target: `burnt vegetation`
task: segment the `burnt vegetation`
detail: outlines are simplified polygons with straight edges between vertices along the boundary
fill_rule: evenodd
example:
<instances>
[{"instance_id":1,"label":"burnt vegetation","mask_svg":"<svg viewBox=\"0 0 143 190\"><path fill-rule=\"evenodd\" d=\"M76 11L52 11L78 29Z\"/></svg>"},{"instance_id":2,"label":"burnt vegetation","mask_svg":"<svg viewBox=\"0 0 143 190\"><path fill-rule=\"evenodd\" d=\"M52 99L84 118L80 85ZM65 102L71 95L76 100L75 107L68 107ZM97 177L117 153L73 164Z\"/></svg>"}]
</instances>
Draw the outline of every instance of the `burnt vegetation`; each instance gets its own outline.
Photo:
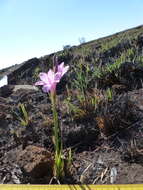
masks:
<instances>
[{"instance_id":1,"label":"burnt vegetation","mask_svg":"<svg viewBox=\"0 0 143 190\"><path fill-rule=\"evenodd\" d=\"M71 67L68 72L57 86L58 104L57 109L61 127L64 150L66 155L70 147L72 151L72 163L70 169L65 178L60 181L60 183L91 183L95 184L110 183L110 172L113 167L117 167L118 175L114 183L142 183L143 157L143 25L135 28L93 41L84 43L78 46L73 47L69 46L62 51L55 53L58 57L59 63L63 61ZM52 134L53 121L50 100L47 94L43 93L41 89L33 89L32 85L38 80L38 76L41 71L46 72L52 67L53 54L38 58L34 58L23 63L19 66L8 68L0 71L0 77L8 74L8 85L0 88L0 183L57 183L57 180L52 180L53 153ZM127 171L130 171L127 177L124 179ZM37 159L34 158L37 153L38 155ZM134 172L136 169L136 174L133 178ZM48 168L46 173L44 168Z\"/></svg>"}]
</instances>

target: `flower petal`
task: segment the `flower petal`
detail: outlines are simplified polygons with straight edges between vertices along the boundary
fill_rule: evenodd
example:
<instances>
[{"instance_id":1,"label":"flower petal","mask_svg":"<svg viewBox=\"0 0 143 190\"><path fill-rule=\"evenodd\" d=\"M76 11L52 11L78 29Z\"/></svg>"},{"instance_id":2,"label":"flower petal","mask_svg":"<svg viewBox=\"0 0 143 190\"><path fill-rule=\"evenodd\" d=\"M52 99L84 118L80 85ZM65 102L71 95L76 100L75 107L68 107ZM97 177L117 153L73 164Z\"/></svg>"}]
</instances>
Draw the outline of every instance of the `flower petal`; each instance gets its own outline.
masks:
<instances>
[{"instance_id":1,"label":"flower petal","mask_svg":"<svg viewBox=\"0 0 143 190\"><path fill-rule=\"evenodd\" d=\"M57 83L60 82L62 75L62 73L61 72L57 72L55 75L54 81Z\"/></svg>"},{"instance_id":2,"label":"flower petal","mask_svg":"<svg viewBox=\"0 0 143 190\"><path fill-rule=\"evenodd\" d=\"M51 86L47 85L44 85L42 88L42 90L46 93L50 91Z\"/></svg>"},{"instance_id":3,"label":"flower petal","mask_svg":"<svg viewBox=\"0 0 143 190\"><path fill-rule=\"evenodd\" d=\"M69 67L70 66L67 66L63 68L62 72L62 76L68 71Z\"/></svg>"},{"instance_id":4,"label":"flower petal","mask_svg":"<svg viewBox=\"0 0 143 190\"><path fill-rule=\"evenodd\" d=\"M61 73L61 76L61 77L68 71L69 67L69 66L64 67L64 62L62 62L58 67L58 72L57 73ZM60 75L60 74L57 74L59 75Z\"/></svg>"},{"instance_id":5,"label":"flower petal","mask_svg":"<svg viewBox=\"0 0 143 190\"><path fill-rule=\"evenodd\" d=\"M64 62L63 62L59 65L58 66L58 72L62 72L62 71L64 67Z\"/></svg>"},{"instance_id":6,"label":"flower petal","mask_svg":"<svg viewBox=\"0 0 143 190\"><path fill-rule=\"evenodd\" d=\"M44 82L42 81L38 81L34 84L37 86L38 85L44 85Z\"/></svg>"},{"instance_id":7,"label":"flower petal","mask_svg":"<svg viewBox=\"0 0 143 190\"><path fill-rule=\"evenodd\" d=\"M54 82L54 78L55 74L51 69L49 70L47 76L48 74L48 83L52 84Z\"/></svg>"},{"instance_id":8,"label":"flower petal","mask_svg":"<svg viewBox=\"0 0 143 190\"><path fill-rule=\"evenodd\" d=\"M39 76L42 82L43 81L45 83L47 83L48 79L48 77L47 73L41 72L39 75Z\"/></svg>"}]
</instances>

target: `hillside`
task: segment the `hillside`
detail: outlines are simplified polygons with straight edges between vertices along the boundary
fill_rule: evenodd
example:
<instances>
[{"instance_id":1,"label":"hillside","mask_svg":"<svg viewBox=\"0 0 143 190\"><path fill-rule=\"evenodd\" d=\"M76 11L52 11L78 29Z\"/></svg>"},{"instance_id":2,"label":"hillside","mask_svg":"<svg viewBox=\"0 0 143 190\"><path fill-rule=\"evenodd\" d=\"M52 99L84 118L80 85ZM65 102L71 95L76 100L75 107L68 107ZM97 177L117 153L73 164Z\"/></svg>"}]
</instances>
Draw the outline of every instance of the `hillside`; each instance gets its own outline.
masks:
<instances>
[{"instance_id":1,"label":"hillside","mask_svg":"<svg viewBox=\"0 0 143 190\"><path fill-rule=\"evenodd\" d=\"M49 95L43 92L40 87L35 87L34 84L39 78L39 72L46 72L53 67L53 59L55 55L58 57L58 63L64 61L65 65L69 65L69 70L65 75L57 86L57 106L59 122L61 126L61 131L64 151L65 167L65 176L60 181L60 183L73 184L71 183L84 184L135 183L143 183L143 178L142 174L143 170L143 25L102 38L76 46L67 48L62 51L39 58L33 58L21 64L0 71L0 78L6 75L8 76L8 84L0 88L0 183L28 183L32 184L39 183L46 184L59 182L53 178L54 149L53 144L53 117ZM71 149L72 153L72 163L68 169L66 157Z\"/></svg>"},{"instance_id":2,"label":"hillside","mask_svg":"<svg viewBox=\"0 0 143 190\"><path fill-rule=\"evenodd\" d=\"M59 61L63 61L71 66L71 68L79 62L82 61L86 65L88 65L95 70L100 70L100 68L111 64L118 65L122 62L138 62L142 63L143 59L142 51L143 35L143 26L138 26L138 27L121 32L114 34L110 36L82 44L78 46L74 46L72 47L56 53L59 59ZM40 71L47 70L52 64L52 58L54 54L53 54L38 58L40 59L35 58L24 62L21 67L17 69L18 65L15 66L15 72L11 73L11 67L7 69L0 70L0 75L1 77L5 75L7 70L9 75L10 72L9 80L9 84L23 84L22 78L24 79L24 83L32 84L36 80L37 76ZM14 76L18 78L17 82L15 78L14 80Z\"/></svg>"}]
</instances>

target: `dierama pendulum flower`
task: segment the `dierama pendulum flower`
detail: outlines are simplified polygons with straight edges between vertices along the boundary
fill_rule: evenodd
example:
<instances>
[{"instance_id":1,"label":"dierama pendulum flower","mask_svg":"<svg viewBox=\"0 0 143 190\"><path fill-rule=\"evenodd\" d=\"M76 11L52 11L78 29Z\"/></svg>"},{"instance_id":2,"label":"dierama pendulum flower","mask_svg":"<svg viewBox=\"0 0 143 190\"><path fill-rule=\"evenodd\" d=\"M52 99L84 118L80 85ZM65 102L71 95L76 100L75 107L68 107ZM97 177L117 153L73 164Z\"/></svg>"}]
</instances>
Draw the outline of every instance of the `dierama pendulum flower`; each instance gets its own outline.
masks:
<instances>
[{"instance_id":1,"label":"dierama pendulum flower","mask_svg":"<svg viewBox=\"0 0 143 190\"><path fill-rule=\"evenodd\" d=\"M63 174L64 166L64 162L62 156L63 153L62 146L61 138L60 129L58 118L58 114L56 108L56 89L57 83L59 83L64 74L68 71L69 67L70 66L64 66L64 62L58 65L56 61L56 64L54 68L54 70L49 69L48 73L45 73L43 72L39 74L40 80L41 81L36 82L35 85L43 85L42 90L46 93L50 92L51 101L52 105L53 116L54 122L54 127L53 131L54 133L54 137L53 142L54 140L55 154L55 163L54 174L57 179L59 179Z\"/></svg>"}]
</instances>

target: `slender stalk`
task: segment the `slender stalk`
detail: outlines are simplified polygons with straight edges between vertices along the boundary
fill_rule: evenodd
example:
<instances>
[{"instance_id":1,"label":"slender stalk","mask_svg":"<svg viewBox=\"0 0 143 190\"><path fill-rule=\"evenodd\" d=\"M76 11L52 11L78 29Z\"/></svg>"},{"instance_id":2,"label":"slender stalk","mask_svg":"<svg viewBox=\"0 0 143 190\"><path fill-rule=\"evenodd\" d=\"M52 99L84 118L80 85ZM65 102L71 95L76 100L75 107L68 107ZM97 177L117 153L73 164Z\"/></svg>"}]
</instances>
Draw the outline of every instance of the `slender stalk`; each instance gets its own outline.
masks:
<instances>
[{"instance_id":1,"label":"slender stalk","mask_svg":"<svg viewBox=\"0 0 143 190\"><path fill-rule=\"evenodd\" d=\"M54 126L53 130L54 134L54 147L56 152L57 150L57 153L59 153L60 147L60 138L59 134L60 136L59 131L59 127L58 114L56 108L56 94L55 93L51 93L51 97L52 107L53 116L54 122Z\"/></svg>"},{"instance_id":2,"label":"slender stalk","mask_svg":"<svg viewBox=\"0 0 143 190\"><path fill-rule=\"evenodd\" d=\"M53 130L54 134L54 141L55 157L55 175L57 178L58 179L62 176L63 170L64 165L62 157L62 146L60 128L59 124L58 115L56 108L56 93L52 92L54 93L51 93L52 110L53 112L54 126Z\"/></svg>"}]
</instances>

